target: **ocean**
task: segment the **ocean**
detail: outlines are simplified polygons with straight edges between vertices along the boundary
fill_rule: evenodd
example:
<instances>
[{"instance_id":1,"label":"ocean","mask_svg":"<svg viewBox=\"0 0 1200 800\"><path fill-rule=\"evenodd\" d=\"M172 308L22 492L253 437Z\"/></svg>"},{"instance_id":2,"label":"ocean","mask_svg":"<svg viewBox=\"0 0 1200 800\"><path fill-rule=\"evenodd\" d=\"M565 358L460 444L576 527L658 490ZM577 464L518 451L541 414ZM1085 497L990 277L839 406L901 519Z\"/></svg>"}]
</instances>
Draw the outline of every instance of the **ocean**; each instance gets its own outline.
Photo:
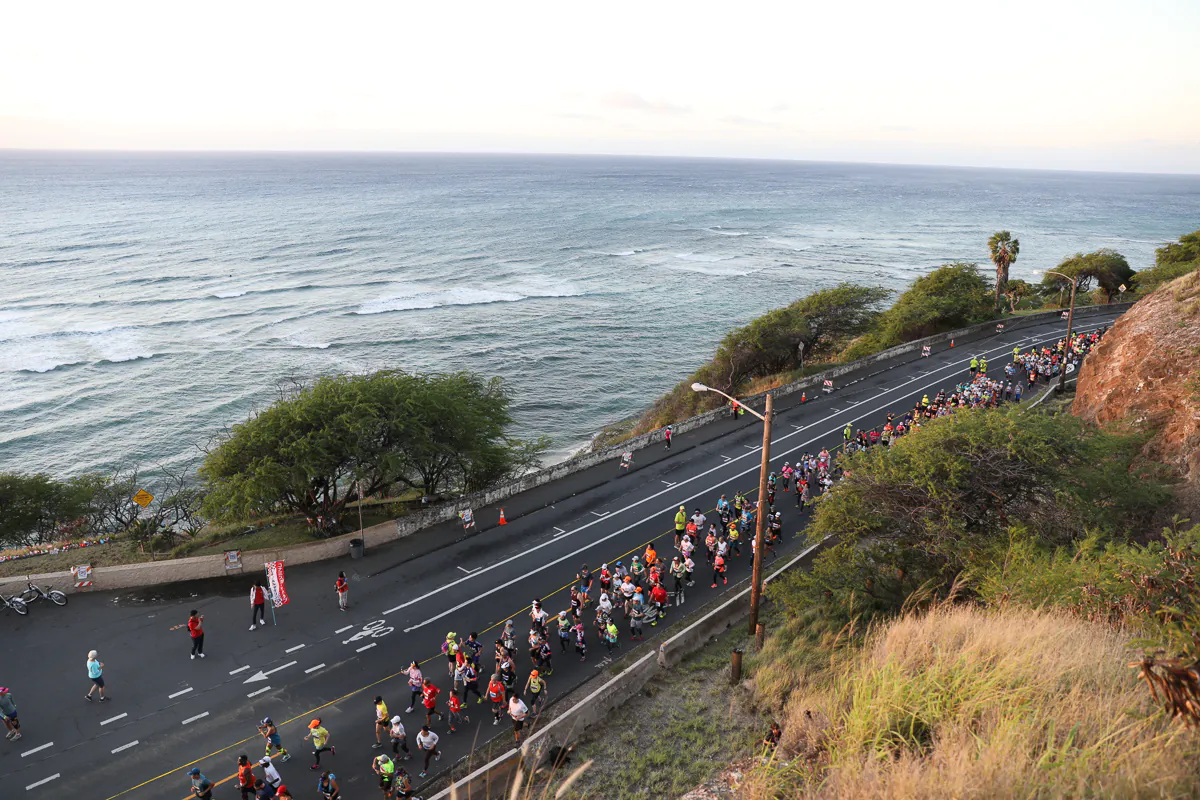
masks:
<instances>
[{"instance_id":1,"label":"ocean","mask_svg":"<svg viewBox=\"0 0 1200 800\"><path fill-rule=\"evenodd\" d=\"M99 154L4 152L0 165L0 469L70 474L134 463L146 469L195 461L212 435L273 401L279 381L344 371L467 369L504 378L513 392L516 435L548 434L556 461L581 447L603 426L638 412L708 358L723 333L765 311L844 280L898 288L941 263L963 259L987 265L986 238L996 229L1009 228L1022 242L1013 277L1027 277L1077 251L1115 247L1139 270L1152 264L1154 248L1200 227L1200 177L752 161L493 155Z\"/></svg>"}]
</instances>

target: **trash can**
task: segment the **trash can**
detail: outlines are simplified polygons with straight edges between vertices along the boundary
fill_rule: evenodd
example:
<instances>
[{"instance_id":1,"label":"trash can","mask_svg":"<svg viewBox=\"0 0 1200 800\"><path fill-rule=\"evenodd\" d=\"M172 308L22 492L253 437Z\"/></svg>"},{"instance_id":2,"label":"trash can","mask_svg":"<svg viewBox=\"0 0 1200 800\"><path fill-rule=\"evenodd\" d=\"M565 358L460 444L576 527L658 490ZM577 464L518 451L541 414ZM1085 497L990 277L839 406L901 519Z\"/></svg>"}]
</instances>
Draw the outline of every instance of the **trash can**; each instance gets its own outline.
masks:
<instances>
[{"instance_id":1,"label":"trash can","mask_svg":"<svg viewBox=\"0 0 1200 800\"><path fill-rule=\"evenodd\" d=\"M350 540L350 554L352 559L358 559L364 557L364 540L361 538L355 538Z\"/></svg>"}]
</instances>

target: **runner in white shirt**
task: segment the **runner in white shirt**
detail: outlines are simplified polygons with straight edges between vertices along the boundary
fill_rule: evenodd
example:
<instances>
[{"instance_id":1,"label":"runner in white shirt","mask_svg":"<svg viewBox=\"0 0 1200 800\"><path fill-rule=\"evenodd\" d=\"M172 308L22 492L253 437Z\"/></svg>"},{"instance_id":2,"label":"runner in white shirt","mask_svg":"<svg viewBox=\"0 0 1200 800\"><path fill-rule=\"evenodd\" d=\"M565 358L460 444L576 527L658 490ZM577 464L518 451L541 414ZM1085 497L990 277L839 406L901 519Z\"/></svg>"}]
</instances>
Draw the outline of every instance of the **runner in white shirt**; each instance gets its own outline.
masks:
<instances>
[{"instance_id":1,"label":"runner in white shirt","mask_svg":"<svg viewBox=\"0 0 1200 800\"><path fill-rule=\"evenodd\" d=\"M514 739L519 745L521 738L521 732L526 718L528 714L528 708L521 698L519 694L515 694L510 698L509 705L509 715L513 719L514 729Z\"/></svg>"},{"instance_id":2,"label":"runner in white shirt","mask_svg":"<svg viewBox=\"0 0 1200 800\"><path fill-rule=\"evenodd\" d=\"M424 766L422 772L417 776L423 778L427 776L428 767L431 757L435 760L440 760L441 756L440 751L436 748L439 741L439 736L435 733L427 725L422 727L421 732L417 734L416 742L418 749L424 753Z\"/></svg>"},{"instance_id":3,"label":"runner in white shirt","mask_svg":"<svg viewBox=\"0 0 1200 800\"><path fill-rule=\"evenodd\" d=\"M277 788L283 782L280 774L274 766L270 758L265 756L258 762L263 768L265 782L271 786Z\"/></svg>"}]
</instances>

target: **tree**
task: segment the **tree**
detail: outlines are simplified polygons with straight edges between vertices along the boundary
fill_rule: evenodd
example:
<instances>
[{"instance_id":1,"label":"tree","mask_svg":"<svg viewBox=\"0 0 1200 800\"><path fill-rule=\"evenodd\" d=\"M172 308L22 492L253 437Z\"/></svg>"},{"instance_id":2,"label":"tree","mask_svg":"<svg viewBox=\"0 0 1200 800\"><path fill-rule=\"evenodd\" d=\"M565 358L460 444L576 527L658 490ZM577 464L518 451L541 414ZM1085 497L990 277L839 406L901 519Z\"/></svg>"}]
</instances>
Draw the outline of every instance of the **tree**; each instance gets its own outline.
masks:
<instances>
[{"instance_id":1,"label":"tree","mask_svg":"<svg viewBox=\"0 0 1200 800\"><path fill-rule=\"evenodd\" d=\"M1010 267L1015 261L1019 253L1019 240L1012 237L1009 231L1000 231L993 234L988 241L990 257L996 269L994 308L998 313L1002 308L1000 296L1006 295L1005 288L1008 281Z\"/></svg>"},{"instance_id":2,"label":"tree","mask_svg":"<svg viewBox=\"0 0 1200 800\"><path fill-rule=\"evenodd\" d=\"M1021 279L1014 279L1006 282L1004 293L1010 304L1010 313L1015 313L1018 305L1023 299L1036 295L1037 291L1037 287Z\"/></svg>"},{"instance_id":3,"label":"tree","mask_svg":"<svg viewBox=\"0 0 1200 800\"><path fill-rule=\"evenodd\" d=\"M1062 261L1054 270L1073 279L1077 293L1087 292L1096 287L1103 291L1107 302L1111 302L1113 295L1119 293L1121 285L1127 287L1132 281L1134 274L1124 256L1114 250L1105 248L1086 254L1078 253ZM1071 289L1071 281L1048 272L1043 276L1042 283L1046 290L1059 292L1060 297Z\"/></svg>"},{"instance_id":4,"label":"tree","mask_svg":"<svg viewBox=\"0 0 1200 800\"><path fill-rule=\"evenodd\" d=\"M77 480L62 481L45 474L1 473L0 478L0 546L26 546L57 541L64 526L87 516L91 499L90 485L85 481Z\"/></svg>"},{"instance_id":5,"label":"tree","mask_svg":"<svg viewBox=\"0 0 1200 800\"><path fill-rule=\"evenodd\" d=\"M944 265L919 278L900 296L895 304L880 316L874 332L843 353L843 358L853 358L946 330L950 330L988 319L993 315L991 287L973 263L956 262Z\"/></svg>"},{"instance_id":6,"label":"tree","mask_svg":"<svg viewBox=\"0 0 1200 800\"><path fill-rule=\"evenodd\" d=\"M945 594L963 573L977 572L992 564L1018 530L1031 532L1044 547L1066 545L1092 535L1119 538L1146 526L1170 495L1165 485L1139 467L1142 438L1099 431L1073 418L1026 414L1018 410L966 410L926 423L919 433L896 439L890 448L874 448L845 460L846 478L818 502L808 533L814 543L830 537L833 544L816 561L811 573L787 577L781 597L794 608L826 601L843 610L854 602L870 602L878 611L895 612L918 590Z\"/></svg>"},{"instance_id":7,"label":"tree","mask_svg":"<svg viewBox=\"0 0 1200 800\"><path fill-rule=\"evenodd\" d=\"M275 404L236 426L209 451L199 472L205 484L204 514L215 520L232 520L283 512L301 512L320 533L332 534L338 530L342 513L348 501L399 486L417 487L430 496L444 490L467 491L528 470L547 445L546 439L524 442L508 436L510 398L499 379L485 380L471 374L425 375L384 371L363 376L341 375L326 377L281 397Z\"/></svg>"},{"instance_id":8,"label":"tree","mask_svg":"<svg viewBox=\"0 0 1200 800\"><path fill-rule=\"evenodd\" d=\"M1200 230L1180 237L1178 243L1169 243L1156 250L1155 267L1137 272L1134 277L1138 291L1143 294L1147 294L1159 286L1200 268Z\"/></svg>"},{"instance_id":9,"label":"tree","mask_svg":"<svg viewBox=\"0 0 1200 800\"><path fill-rule=\"evenodd\" d=\"M833 354L844 342L869 330L879 316L879 304L891 294L886 289L843 283L837 286L813 293L783 308L770 311L724 337L713 360L714 367L720 378L714 385L728 392L735 390L745 379L775 374L797 368L800 364L802 346L804 360L820 360Z\"/></svg>"}]
</instances>

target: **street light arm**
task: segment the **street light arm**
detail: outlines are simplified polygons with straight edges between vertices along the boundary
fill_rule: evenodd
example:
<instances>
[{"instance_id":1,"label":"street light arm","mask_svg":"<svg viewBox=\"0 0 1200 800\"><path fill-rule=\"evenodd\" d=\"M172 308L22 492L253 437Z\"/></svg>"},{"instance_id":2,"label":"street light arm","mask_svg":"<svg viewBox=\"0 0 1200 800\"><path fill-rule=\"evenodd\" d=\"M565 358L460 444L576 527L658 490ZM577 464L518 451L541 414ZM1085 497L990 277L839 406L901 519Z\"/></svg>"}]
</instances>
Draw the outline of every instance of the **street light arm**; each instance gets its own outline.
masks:
<instances>
[{"instance_id":1,"label":"street light arm","mask_svg":"<svg viewBox=\"0 0 1200 800\"><path fill-rule=\"evenodd\" d=\"M707 391L716 393L726 398L732 402L737 402L745 410L761 421L766 422L766 418L761 414L750 408L742 401L712 387L696 383L692 385L693 390L700 392Z\"/></svg>"}]
</instances>

